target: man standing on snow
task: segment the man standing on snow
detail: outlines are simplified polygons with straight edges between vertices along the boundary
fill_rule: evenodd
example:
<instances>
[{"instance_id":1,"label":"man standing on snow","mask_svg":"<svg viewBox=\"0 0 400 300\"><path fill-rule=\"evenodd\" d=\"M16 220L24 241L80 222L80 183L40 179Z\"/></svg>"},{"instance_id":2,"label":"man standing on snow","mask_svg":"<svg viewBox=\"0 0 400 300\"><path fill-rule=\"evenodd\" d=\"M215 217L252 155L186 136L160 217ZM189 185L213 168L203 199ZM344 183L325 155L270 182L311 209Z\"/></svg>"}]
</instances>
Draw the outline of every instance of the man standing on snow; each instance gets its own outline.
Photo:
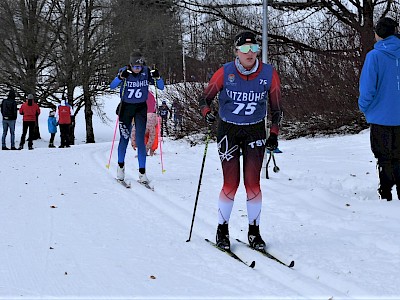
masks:
<instances>
[{"instance_id":1,"label":"man standing on snow","mask_svg":"<svg viewBox=\"0 0 400 300\"><path fill-rule=\"evenodd\" d=\"M117 75L110 85L111 90L120 86L120 92L121 102L119 108L119 126L120 138L118 148L118 156L117 179L124 180L125 176L125 155L132 129L132 121L134 121L136 132L136 139L138 151L139 175L139 181L143 184L148 184L149 181L146 175L146 156L145 135L147 119L147 106L146 101L148 97L149 84L155 84L160 90L164 90L164 83L159 74L158 69L150 70L145 64L145 60L139 52L135 52L130 55L130 60L128 65L120 68Z\"/></svg>"},{"instance_id":2,"label":"man standing on snow","mask_svg":"<svg viewBox=\"0 0 400 300\"><path fill-rule=\"evenodd\" d=\"M20 145L18 149L22 150L24 146L26 135L29 128L28 146L29 150L33 150L33 143L34 129L36 124L37 118L40 114L40 109L37 103L35 103L33 94L29 94L27 97L27 101L22 104L18 112L23 116L23 132L21 138Z\"/></svg>"},{"instance_id":3,"label":"man standing on snow","mask_svg":"<svg viewBox=\"0 0 400 300\"><path fill-rule=\"evenodd\" d=\"M1 113L3 117L3 125L2 146L2 150L10 150L6 146L6 138L8 130L10 130L11 140L11 150L17 150L15 147L15 127L17 116L18 111L17 106L15 99L15 92L11 89L9 92L7 99L3 100L1 104Z\"/></svg>"},{"instance_id":4,"label":"man standing on snow","mask_svg":"<svg viewBox=\"0 0 400 300\"><path fill-rule=\"evenodd\" d=\"M247 195L247 209L249 226L248 237L250 246L258 250L265 250L265 243L261 237L259 229L262 201L262 195L260 187L260 173L266 146L271 151L277 148L278 144L277 138L281 116L281 99L280 80L278 74L272 65L266 64L257 59L260 48L254 33L249 31L245 31L238 34L234 40L236 59L225 64L214 73L207 87L199 99L199 103L202 114L208 124L212 124L216 119L210 107L211 103L215 96L219 94L219 120L217 135L218 149L223 171L223 186L218 199L218 224L216 236L216 243L219 248L230 249L228 224L233 206L235 196L240 180L240 154L243 153L243 169L244 183ZM269 96L272 118L272 124L270 136L266 139L265 119L267 111L267 96Z\"/></svg>"},{"instance_id":5,"label":"man standing on snow","mask_svg":"<svg viewBox=\"0 0 400 300\"><path fill-rule=\"evenodd\" d=\"M365 115L367 121L370 125L370 134L371 148L374 155L377 160L377 166L379 177L379 182L378 193L381 199L392 200L392 187L396 184L398 197L400 200L400 38L395 35L397 26L400 26L396 21L388 17L384 17L379 20L375 28L375 36L376 42L373 49L367 54L361 74L359 87L360 95L358 100L359 108Z\"/></svg>"},{"instance_id":6,"label":"man standing on snow","mask_svg":"<svg viewBox=\"0 0 400 300\"><path fill-rule=\"evenodd\" d=\"M57 124L59 124L60 129L60 133L61 143L59 147L59 148L70 147L70 128L72 121L73 112L73 108L69 105L64 97L63 97L61 101L61 103L57 108L56 114L56 118Z\"/></svg>"}]
</instances>

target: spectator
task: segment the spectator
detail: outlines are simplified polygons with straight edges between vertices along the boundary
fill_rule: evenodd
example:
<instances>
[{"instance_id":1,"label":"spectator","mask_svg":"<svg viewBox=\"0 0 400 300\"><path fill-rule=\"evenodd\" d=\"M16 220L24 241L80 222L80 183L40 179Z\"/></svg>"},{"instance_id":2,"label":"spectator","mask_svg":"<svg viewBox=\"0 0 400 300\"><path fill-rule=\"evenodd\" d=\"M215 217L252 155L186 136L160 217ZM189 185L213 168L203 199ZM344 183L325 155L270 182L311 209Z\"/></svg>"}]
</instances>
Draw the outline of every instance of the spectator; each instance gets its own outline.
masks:
<instances>
[{"instance_id":1,"label":"spectator","mask_svg":"<svg viewBox=\"0 0 400 300\"><path fill-rule=\"evenodd\" d=\"M72 121L73 110L71 106L67 103L67 102L64 98L61 100L61 104L57 107L56 116L57 123L60 127L60 131L61 143L59 147L59 148L70 147L70 128Z\"/></svg>"},{"instance_id":2,"label":"spectator","mask_svg":"<svg viewBox=\"0 0 400 300\"><path fill-rule=\"evenodd\" d=\"M10 133L11 150L17 150L15 146L15 125L18 111L17 106L15 99L15 92L11 89L9 92L7 99L3 100L1 107L1 113L3 117L3 125L2 146L2 150L9 150L6 145L6 137L9 129Z\"/></svg>"},{"instance_id":3,"label":"spectator","mask_svg":"<svg viewBox=\"0 0 400 300\"><path fill-rule=\"evenodd\" d=\"M57 121L55 116L56 112L53 108L51 111L50 109L48 120L48 130L51 136L50 139L48 148L55 148L54 143L55 136L57 132Z\"/></svg>"},{"instance_id":4,"label":"spectator","mask_svg":"<svg viewBox=\"0 0 400 300\"><path fill-rule=\"evenodd\" d=\"M35 103L33 94L29 94L26 101L20 106L19 112L23 117L23 130L19 147L18 150L22 150L24 146L27 132L29 128L28 146L29 150L33 150L33 143L34 129L37 121L40 114L40 109L37 103Z\"/></svg>"}]
</instances>

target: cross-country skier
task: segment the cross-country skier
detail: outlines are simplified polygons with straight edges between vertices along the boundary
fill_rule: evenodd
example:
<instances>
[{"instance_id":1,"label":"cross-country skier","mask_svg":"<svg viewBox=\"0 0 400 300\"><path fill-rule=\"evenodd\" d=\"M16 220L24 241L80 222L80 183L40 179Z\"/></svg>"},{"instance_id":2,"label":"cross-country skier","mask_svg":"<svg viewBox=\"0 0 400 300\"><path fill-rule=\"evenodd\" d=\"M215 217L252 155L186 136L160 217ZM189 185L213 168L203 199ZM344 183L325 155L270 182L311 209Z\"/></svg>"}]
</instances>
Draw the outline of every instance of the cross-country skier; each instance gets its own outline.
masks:
<instances>
[{"instance_id":1,"label":"cross-country skier","mask_svg":"<svg viewBox=\"0 0 400 300\"><path fill-rule=\"evenodd\" d=\"M159 106L159 114L161 118L161 136L164 136L164 130L165 130L167 137L169 134L168 126L167 122L168 118L171 118L172 114L171 110L168 106L165 100L163 100L161 106Z\"/></svg>"},{"instance_id":2,"label":"cross-country skier","mask_svg":"<svg viewBox=\"0 0 400 300\"><path fill-rule=\"evenodd\" d=\"M271 65L262 63L257 57L260 49L254 33L249 31L238 33L234 40L235 51L236 57L234 61L226 63L214 73L207 87L199 99L201 111L207 123L211 125L216 119L210 107L213 99L219 93L219 119L217 135L218 149L223 171L223 186L219 196L218 205L218 224L216 236L216 246L226 249L230 248L228 224L232 209L236 192L240 181L240 153L243 152L243 165L244 183L247 195L247 207L249 227L248 238L250 246L258 250L265 249L265 244L259 232L259 226L262 202L262 195L260 187L260 172L266 147L272 151L277 148L278 144L277 138L281 116L281 97L280 80L277 72ZM266 139L265 119L267 111L267 101L268 95L272 117L272 124L269 138Z\"/></svg>"},{"instance_id":3,"label":"cross-country skier","mask_svg":"<svg viewBox=\"0 0 400 300\"><path fill-rule=\"evenodd\" d=\"M149 84L155 84L155 80L157 85L160 90L164 90L164 83L159 74L158 69L151 70L145 65L145 61L142 55L138 52L134 52L130 56L129 64L119 69L118 74L110 84L110 88L114 89L120 85L120 93L121 101L119 109L119 125L120 139L118 147L118 156L117 179L124 180L125 176L125 155L131 133L133 119L135 124L137 145L138 151L139 175L139 181L144 184L148 184L149 181L146 175L146 149L144 141L144 137L146 128L147 116L147 109L146 100L148 97Z\"/></svg>"}]
</instances>

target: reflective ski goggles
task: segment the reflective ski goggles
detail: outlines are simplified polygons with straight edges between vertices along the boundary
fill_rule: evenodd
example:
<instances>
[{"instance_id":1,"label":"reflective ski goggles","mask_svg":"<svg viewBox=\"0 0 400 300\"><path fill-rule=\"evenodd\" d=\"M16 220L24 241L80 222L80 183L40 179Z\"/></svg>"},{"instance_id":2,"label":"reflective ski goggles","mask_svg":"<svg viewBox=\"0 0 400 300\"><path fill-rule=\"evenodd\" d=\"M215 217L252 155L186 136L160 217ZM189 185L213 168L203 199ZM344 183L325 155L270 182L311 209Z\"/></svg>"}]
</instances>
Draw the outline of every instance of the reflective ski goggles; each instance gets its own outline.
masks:
<instances>
[{"instance_id":1,"label":"reflective ski goggles","mask_svg":"<svg viewBox=\"0 0 400 300\"><path fill-rule=\"evenodd\" d=\"M142 68L142 66L140 65L133 65L130 67L134 70L141 70Z\"/></svg>"},{"instance_id":2,"label":"reflective ski goggles","mask_svg":"<svg viewBox=\"0 0 400 300\"><path fill-rule=\"evenodd\" d=\"M260 48L261 47L257 44L253 44L249 45L250 44L244 44L246 45L237 46L236 49L243 53L247 54L250 50L254 53L258 52Z\"/></svg>"}]
</instances>

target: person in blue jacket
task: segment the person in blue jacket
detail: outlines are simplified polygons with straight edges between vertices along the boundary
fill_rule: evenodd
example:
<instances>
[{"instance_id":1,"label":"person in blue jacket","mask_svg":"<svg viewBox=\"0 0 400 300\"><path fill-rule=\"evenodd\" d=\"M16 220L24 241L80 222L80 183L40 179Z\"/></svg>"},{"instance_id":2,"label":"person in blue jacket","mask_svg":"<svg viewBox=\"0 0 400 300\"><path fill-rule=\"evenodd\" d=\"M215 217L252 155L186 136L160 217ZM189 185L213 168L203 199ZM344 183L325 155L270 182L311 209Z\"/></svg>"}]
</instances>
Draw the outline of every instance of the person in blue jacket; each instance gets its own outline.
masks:
<instances>
[{"instance_id":1,"label":"person in blue jacket","mask_svg":"<svg viewBox=\"0 0 400 300\"><path fill-rule=\"evenodd\" d=\"M51 111L50 109L48 120L48 130L51 136L50 139L48 148L55 148L54 143L55 136L57 132L57 126L58 124L55 116L56 112L53 108Z\"/></svg>"},{"instance_id":2,"label":"person in blue jacket","mask_svg":"<svg viewBox=\"0 0 400 300\"><path fill-rule=\"evenodd\" d=\"M155 85L159 90L164 90L164 83L156 67L152 70L146 66L143 56L138 52L133 52L130 56L129 64L119 69L118 73L114 80L110 83L110 88L113 89L120 87L120 95L121 101L117 109L117 113L119 117L119 128L120 138L118 148L118 156L117 179L124 180L125 176L125 159L126 151L131 134L133 118L136 134L136 140L138 152L139 174L139 181L144 184L148 184L149 181L146 175L146 159L145 134L147 119L147 106L146 102L148 95L149 84Z\"/></svg>"},{"instance_id":3,"label":"person in blue jacket","mask_svg":"<svg viewBox=\"0 0 400 300\"><path fill-rule=\"evenodd\" d=\"M364 114L368 123L370 124L370 139L372 152L377 160L377 166L379 177L379 182L378 193L381 199L392 200L392 187L396 184L398 197L400 200L400 39L396 32L396 28L400 25L393 18L385 17L379 20L375 28L375 36L376 42L373 49L367 55L361 72L359 88L360 95L358 100L359 108Z\"/></svg>"}]
</instances>

